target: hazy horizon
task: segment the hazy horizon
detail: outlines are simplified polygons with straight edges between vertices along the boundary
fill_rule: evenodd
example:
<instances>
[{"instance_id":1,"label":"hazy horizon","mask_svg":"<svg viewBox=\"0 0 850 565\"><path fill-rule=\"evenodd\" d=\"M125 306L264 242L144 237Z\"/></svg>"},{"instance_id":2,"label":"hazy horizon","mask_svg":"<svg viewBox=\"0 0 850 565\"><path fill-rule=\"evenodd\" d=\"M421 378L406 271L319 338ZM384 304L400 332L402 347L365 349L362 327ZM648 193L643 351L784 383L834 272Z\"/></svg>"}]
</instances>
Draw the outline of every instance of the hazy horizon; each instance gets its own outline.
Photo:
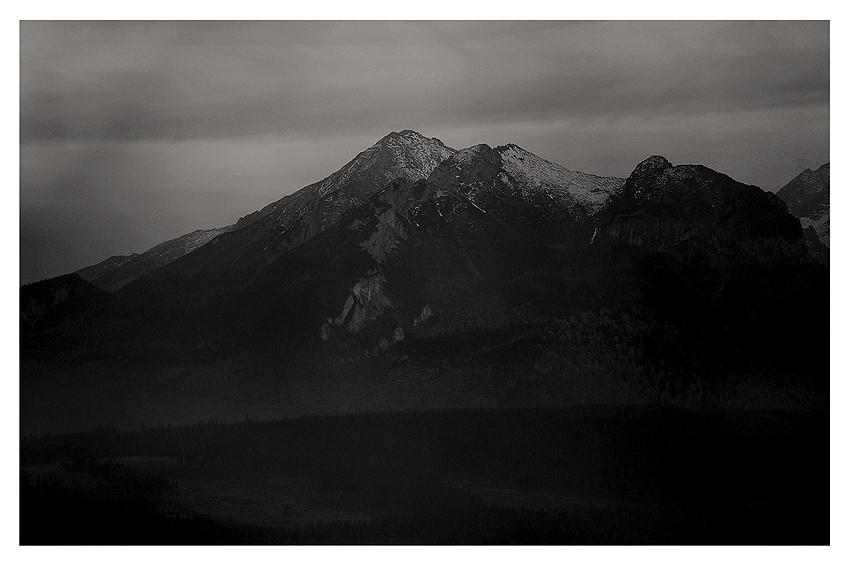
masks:
<instances>
[{"instance_id":1,"label":"hazy horizon","mask_svg":"<svg viewBox=\"0 0 850 565\"><path fill-rule=\"evenodd\" d=\"M674 163L699 163L774 192L806 167L816 168L829 161L829 22L698 22L21 22L21 284L68 273L116 254L140 253L157 244L197 229L220 227L328 175L388 133L410 128L458 149L479 143L495 145L513 143L568 168L606 176L627 176L640 160L659 153Z\"/></svg>"}]
</instances>

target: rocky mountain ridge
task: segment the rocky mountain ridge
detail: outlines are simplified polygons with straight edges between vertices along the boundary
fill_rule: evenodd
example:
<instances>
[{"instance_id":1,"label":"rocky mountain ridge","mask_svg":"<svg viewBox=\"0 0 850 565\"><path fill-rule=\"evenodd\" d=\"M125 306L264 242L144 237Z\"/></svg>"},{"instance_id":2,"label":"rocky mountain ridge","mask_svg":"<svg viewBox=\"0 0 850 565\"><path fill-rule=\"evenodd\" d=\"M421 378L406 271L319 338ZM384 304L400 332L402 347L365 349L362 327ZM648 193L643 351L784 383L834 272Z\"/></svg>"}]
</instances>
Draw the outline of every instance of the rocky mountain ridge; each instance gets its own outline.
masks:
<instances>
[{"instance_id":1,"label":"rocky mountain ridge","mask_svg":"<svg viewBox=\"0 0 850 565\"><path fill-rule=\"evenodd\" d=\"M128 256L113 256L97 264L79 270L74 273L98 287L109 292L114 292L141 277L197 249L219 235L236 227L232 225L226 227L195 231L157 245L141 254L132 254Z\"/></svg>"}]
</instances>

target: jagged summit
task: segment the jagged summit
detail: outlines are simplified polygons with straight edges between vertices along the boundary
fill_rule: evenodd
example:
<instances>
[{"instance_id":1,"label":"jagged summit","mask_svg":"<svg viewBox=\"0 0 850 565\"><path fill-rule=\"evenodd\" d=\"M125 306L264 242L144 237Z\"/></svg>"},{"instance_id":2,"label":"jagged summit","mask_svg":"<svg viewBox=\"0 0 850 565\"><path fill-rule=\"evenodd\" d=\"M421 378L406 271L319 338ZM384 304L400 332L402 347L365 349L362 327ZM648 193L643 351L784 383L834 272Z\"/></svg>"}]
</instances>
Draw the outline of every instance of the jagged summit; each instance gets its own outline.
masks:
<instances>
[{"instance_id":1,"label":"jagged summit","mask_svg":"<svg viewBox=\"0 0 850 565\"><path fill-rule=\"evenodd\" d=\"M777 194L790 205L797 204L803 204L817 196L829 185L830 173L830 164L826 163L814 171L810 168L807 168L778 191Z\"/></svg>"},{"instance_id":2,"label":"jagged summit","mask_svg":"<svg viewBox=\"0 0 850 565\"><path fill-rule=\"evenodd\" d=\"M400 177L416 180L427 178L438 164L456 151L446 146L438 138L427 138L412 130L390 133L362 152L337 171L319 182L312 184L267 206L259 211L241 219L238 224L242 227L270 215L273 221L279 224L303 215L307 207L314 205L316 200L343 192L342 199L352 198L359 203L365 202L389 182Z\"/></svg>"},{"instance_id":3,"label":"jagged summit","mask_svg":"<svg viewBox=\"0 0 850 565\"><path fill-rule=\"evenodd\" d=\"M829 224L830 192L829 188L830 180L830 164L826 163L814 171L808 168L801 173L777 192L777 196L787 203L791 212L799 218L804 228L813 227L820 241L829 247Z\"/></svg>"},{"instance_id":4,"label":"jagged summit","mask_svg":"<svg viewBox=\"0 0 850 565\"><path fill-rule=\"evenodd\" d=\"M456 151L435 138L428 138L412 130L389 133L370 147L361 152L339 170L325 178L270 204L258 211L239 219L237 228L244 228L260 220L265 224L284 226L303 218L311 212L318 212L318 208L333 208L331 212L323 211L317 223L309 228L306 239L325 228L346 209L366 201L379 191L389 182L400 177L416 180L427 178L437 165Z\"/></svg>"},{"instance_id":5,"label":"jagged summit","mask_svg":"<svg viewBox=\"0 0 850 565\"><path fill-rule=\"evenodd\" d=\"M439 139L435 137L429 138L416 131L407 129L396 132L390 132L378 141L376 144L389 143L396 141L400 141L410 143L436 143L444 146L443 142Z\"/></svg>"},{"instance_id":6,"label":"jagged summit","mask_svg":"<svg viewBox=\"0 0 850 565\"><path fill-rule=\"evenodd\" d=\"M674 166L664 157L659 155L652 155L637 165L627 180L632 182L645 181L652 177L657 177Z\"/></svg>"}]
</instances>

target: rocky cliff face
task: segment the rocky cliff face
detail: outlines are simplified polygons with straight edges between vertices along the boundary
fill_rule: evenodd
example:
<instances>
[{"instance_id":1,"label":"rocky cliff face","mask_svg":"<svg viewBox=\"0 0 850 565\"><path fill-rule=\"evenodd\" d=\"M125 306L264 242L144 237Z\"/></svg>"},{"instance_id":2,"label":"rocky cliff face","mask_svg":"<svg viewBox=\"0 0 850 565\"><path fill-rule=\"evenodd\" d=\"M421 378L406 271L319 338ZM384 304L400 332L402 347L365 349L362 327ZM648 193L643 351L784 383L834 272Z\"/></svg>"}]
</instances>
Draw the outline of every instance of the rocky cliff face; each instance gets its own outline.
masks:
<instances>
[{"instance_id":1,"label":"rocky cliff face","mask_svg":"<svg viewBox=\"0 0 850 565\"><path fill-rule=\"evenodd\" d=\"M820 241L828 247L830 242L829 234L830 216L829 212L830 204L830 164L826 163L814 171L807 169L801 173L777 192L777 196L788 204L790 212L799 218L804 228L813 227Z\"/></svg>"}]
</instances>

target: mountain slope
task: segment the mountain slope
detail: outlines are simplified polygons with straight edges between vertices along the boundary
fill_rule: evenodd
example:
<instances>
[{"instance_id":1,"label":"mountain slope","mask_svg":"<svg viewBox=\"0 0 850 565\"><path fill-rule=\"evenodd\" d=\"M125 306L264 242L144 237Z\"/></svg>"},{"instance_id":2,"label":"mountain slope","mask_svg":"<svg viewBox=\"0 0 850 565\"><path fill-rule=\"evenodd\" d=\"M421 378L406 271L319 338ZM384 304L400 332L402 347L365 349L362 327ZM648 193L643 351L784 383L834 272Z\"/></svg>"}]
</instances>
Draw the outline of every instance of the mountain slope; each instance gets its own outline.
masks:
<instances>
[{"instance_id":1,"label":"mountain slope","mask_svg":"<svg viewBox=\"0 0 850 565\"><path fill-rule=\"evenodd\" d=\"M812 226L815 230L820 241L829 247L830 199L830 164L826 163L814 171L807 169L802 172L776 193L778 197L787 203L791 212L799 218L804 228Z\"/></svg>"},{"instance_id":2,"label":"mountain slope","mask_svg":"<svg viewBox=\"0 0 850 565\"><path fill-rule=\"evenodd\" d=\"M365 202L395 178L406 178L414 181L428 177L437 165L456 151L435 138L429 139L414 131L406 130L399 132L392 132L361 153L335 173L238 221L239 236L231 239L240 247L250 249L249 254L235 250L243 262L252 263L260 257L268 264L283 251L299 245L335 223L346 210ZM219 251L226 246L231 242L221 241Z\"/></svg>"},{"instance_id":3,"label":"mountain slope","mask_svg":"<svg viewBox=\"0 0 850 565\"><path fill-rule=\"evenodd\" d=\"M303 217L311 206L311 216L303 221L313 223L307 228L308 233L321 231L322 227L331 224L341 211L351 207L352 203L362 203L393 179L400 177L417 180L427 177L436 166L456 150L446 146L437 138L427 138L411 130L404 130L400 132L392 132L358 155L339 170L329 176L240 219L235 228L240 229L260 220L280 226L289 225L293 220Z\"/></svg>"},{"instance_id":4,"label":"mountain slope","mask_svg":"<svg viewBox=\"0 0 850 565\"><path fill-rule=\"evenodd\" d=\"M230 250L249 263L261 254L253 255L258 244L267 257L272 257L274 253L299 245L335 222L344 210L362 203L393 178L403 177L415 180L427 177L436 165L454 151L435 138L430 139L410 130L389 134L361 153L335 173L238 220L235 224L226 227L195 231L158 245L139 255L117 256L77 271L82 277L103 289L114 292L139 278L193 251L223 233L244 229L235 247L251 248L247 256L238 250Z\"/></svg>"},{"instance_id":5,"label":"mountain slope","mask_svg":"<svg viewBox=\"0 0 850 565\"><path fill-rule=\"evenodd\" d=\"M205 285L212 278L225 285L259 270L288 250L299 246L335 223L345 211L366 201L393 179L400 177L416 180L427 177L438 163L455 151L435 138L429 139L415 132L407 130L389 134L361 153L334 174L281 199L248 216L241 218L235 225L202 249L203 253L196 252L186 256L186 260L166 273L155 272L149 276L144 284L130 285L137 289L171 284L175 277Z\"/></svg>"},{"instance_id":6,"label":"mountain slope","mask_svg":"<svg viewBox=\"0 0 850 565\"><path fill-rule=\"evenodd\" d=\"M134 253L130 255L119 255L110 257L96 264L80 269L74 273L80 276L85 280L89 282L97 285L96 280L101 277L106 276L120 268L121 266L137 257L139 254Z\"/></svg>"},{"instance_id":7,"label":"mountain slope","mask_svg":"<svg viewBox=\"0 0 850 565\"><path fill-rule=\"evenodd\" d=\"M157 245L141 254L133 254L129 256L114 256L98 264L78 270L74 272L103 290L114 292L140 277L161 267L193 251L234 226L195 231Z\"/></svg>"}]
</instances>

